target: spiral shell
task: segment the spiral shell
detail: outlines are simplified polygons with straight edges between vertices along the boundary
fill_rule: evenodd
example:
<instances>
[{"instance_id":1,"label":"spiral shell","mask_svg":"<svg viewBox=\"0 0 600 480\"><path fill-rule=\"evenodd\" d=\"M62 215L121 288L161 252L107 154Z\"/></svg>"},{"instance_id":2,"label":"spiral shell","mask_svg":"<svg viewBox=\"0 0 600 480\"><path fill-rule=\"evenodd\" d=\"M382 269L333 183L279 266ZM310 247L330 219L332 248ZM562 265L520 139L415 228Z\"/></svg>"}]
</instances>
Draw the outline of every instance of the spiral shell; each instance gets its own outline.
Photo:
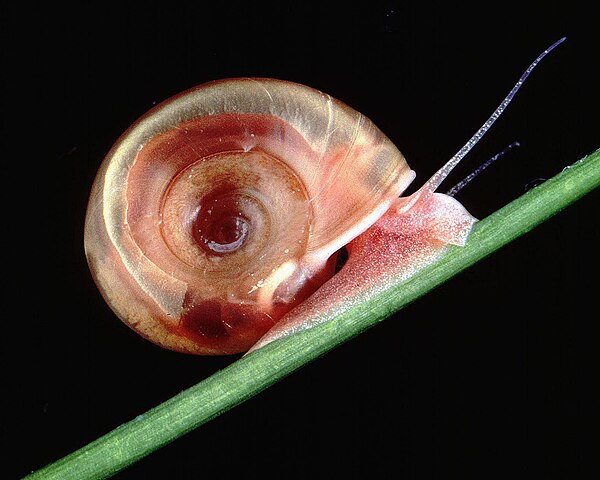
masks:
<instances>
[{"instance_id":1,"label":"spiral shell","mask_svg":"<svg viewBox=\"0 0 600 480\"><path fill-rule=\"evenodd\" d=\"M107 155L93 185L86 219L85 246L89 266L107 303L126 324L151 341L173 350L201 354L219 354L245 351L293 307L306 298L333 274L334 253L378 220L415 176L398 150L370 120L344 104L316 90L286 81L242 78L212 82L177 95L151 110L126 131Z\"/></svg>"}]
</instances>

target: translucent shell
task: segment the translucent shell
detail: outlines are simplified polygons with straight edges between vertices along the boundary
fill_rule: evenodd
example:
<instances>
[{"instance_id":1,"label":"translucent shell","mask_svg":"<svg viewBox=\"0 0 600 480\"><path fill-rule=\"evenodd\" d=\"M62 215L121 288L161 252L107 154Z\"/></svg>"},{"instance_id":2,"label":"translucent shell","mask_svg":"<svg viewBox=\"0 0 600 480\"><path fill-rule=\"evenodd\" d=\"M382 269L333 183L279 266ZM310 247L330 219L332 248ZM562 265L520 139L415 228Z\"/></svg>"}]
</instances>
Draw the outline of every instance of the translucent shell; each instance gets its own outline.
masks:
<instances>
[{"instance_id":1,"label":"translucent shell","mask_svg":"<svg viewBox=\"0 0 600 480\"><path fill-rule=\"evenodd\" d=\"M415 176L398 150L374 124L359 113L319 91L289 82L265 79L234 79L209 83L175 96L148 112L121 137L104 160L94 183L86 216L85 247L90 268L107 303L126 324L151 341L174 350L202 354L220 354L246 351L284 315L333 275L332 259L336 251L366 230L383 215Z\"/></svg>"}]
</instances>

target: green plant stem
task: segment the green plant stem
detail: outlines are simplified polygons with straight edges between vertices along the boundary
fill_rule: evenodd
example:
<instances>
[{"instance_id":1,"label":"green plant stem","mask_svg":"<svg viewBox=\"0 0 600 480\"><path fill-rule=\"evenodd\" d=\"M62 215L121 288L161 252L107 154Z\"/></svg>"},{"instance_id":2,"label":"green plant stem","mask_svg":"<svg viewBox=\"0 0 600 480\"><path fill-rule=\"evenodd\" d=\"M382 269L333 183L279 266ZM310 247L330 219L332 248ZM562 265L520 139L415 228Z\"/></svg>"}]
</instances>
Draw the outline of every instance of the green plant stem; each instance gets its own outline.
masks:
<instances>
[{"instance_id":1,"label":"green plant stem","mask_svg":"<svg viewBox=\"0 0 600 480\"><path fill-rule=\"evenodd\" d=\"M228 367L144 414L58 461L32 474L26 478L85 479L106 478L177 438L255 395L297 369L372 326L465 269L541 223L596 187L600 184L600 150L598 150L475 225L466 246L449 249L443 257L408 280L395 284L361 304L350 308L326 323L277 341L235 362Z\"/></svg>"}]
</instances>

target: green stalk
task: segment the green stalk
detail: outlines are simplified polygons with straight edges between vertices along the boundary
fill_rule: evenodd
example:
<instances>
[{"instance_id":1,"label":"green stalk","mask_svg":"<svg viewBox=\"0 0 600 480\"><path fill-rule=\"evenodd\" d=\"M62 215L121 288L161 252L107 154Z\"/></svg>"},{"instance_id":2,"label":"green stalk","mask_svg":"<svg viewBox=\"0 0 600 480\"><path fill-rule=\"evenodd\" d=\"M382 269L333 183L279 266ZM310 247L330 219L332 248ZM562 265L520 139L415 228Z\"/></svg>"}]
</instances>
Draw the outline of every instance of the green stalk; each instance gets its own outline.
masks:
<instances>
[{"instance_id":1,"label":"green stalk","mask_svg":"<svg viewBox=\"0 0 600 480\"><path fill-rule=\"evenodd\" d=\"M364 302L349 309L327 322L310 329L274 342L239 360L191 388L84 447L30 475L27 479L93 479L109 477L143 457L253 396L299 368L354 336L371 327L468 267L530 230L595 188L600 184L600 149L593 153L531 191L476 224L465 247L450 248L443 257L408 280L394 285Z\"/></svg>"}]
</instances>

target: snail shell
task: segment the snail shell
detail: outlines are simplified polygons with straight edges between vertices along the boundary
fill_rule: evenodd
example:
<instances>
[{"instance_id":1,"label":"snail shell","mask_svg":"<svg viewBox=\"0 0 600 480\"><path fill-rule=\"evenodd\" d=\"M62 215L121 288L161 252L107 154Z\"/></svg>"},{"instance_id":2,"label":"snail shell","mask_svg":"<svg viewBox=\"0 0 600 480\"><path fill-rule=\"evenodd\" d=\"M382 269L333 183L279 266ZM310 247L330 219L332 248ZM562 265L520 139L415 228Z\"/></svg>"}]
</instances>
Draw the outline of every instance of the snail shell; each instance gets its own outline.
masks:
<instances>
[{"instance_id":1,"label":"snail shell","mask_svg":"<svg viewBox=\"0 0 600 480\"><path fill-rule=\"evenodd\" d=\"M233 79L209 83L175 96L151 110L126 131L109 152L96 177L89 202L85 228L85 249L91 271L106 301L123 322L151 341L173 350L199 354L226 354L246 351L296 305L303 301L332 276L336 252L374 224L390 207L415 176L393 143L366 117L328 95L299 84L269 79Z\"/></svg>"}]
</instances>

